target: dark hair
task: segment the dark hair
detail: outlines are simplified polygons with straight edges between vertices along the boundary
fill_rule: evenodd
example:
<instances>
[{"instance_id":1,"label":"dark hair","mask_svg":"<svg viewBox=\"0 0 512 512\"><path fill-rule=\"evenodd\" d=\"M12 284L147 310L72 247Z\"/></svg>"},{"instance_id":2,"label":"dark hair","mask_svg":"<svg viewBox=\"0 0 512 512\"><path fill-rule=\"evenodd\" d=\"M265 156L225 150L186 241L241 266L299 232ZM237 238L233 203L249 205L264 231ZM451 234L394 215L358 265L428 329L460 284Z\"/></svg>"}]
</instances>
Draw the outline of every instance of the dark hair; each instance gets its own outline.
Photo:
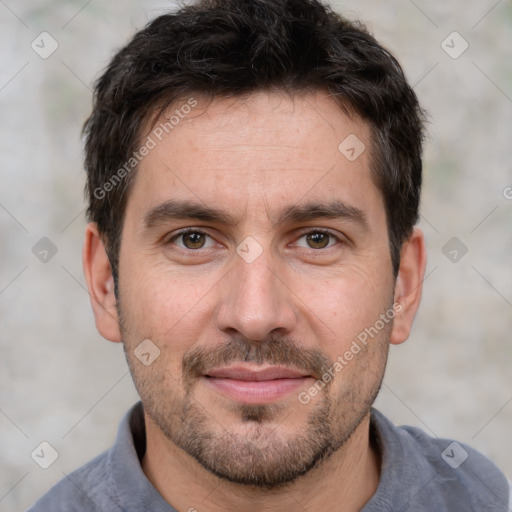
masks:
<instances>
[{"instance_id":1,"label":"dark hair","mask_svg":"<svg viewBox=\"0 0 512 512\"><path fill-rule=\"evenodd\" d=\"M396 59L375 40L360 23L348 21L317 0L200 0L173 13L160 16L135 35L131 41L115 55L107 69L96 83L92 113L84 125L87 179L88 219L96 223L105 243L115 280L117 275L119 252L125 207L136 169L137 150L147 122L159 115L172 103L195 94L211 98L244 95L263 90L280 90L291 94L322 89L328 91L344 111L357 115L369 125L372 139L370 151L372 178L384 197L393 270L397 275L401 246L410 236L418 217L422 167L421 158L424 114Z\"/></svg>"}]
</instances>

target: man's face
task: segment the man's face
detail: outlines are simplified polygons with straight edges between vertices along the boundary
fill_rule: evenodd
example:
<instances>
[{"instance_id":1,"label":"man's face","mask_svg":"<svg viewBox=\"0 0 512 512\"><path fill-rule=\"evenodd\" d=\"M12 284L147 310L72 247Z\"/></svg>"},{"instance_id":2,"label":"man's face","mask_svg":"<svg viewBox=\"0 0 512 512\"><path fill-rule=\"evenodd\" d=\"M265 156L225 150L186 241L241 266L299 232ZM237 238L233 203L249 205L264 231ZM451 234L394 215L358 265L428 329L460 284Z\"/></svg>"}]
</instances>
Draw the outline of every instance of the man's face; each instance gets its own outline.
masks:
<instances>
[{"instance_id":1,"label":"man's face","mask_svg":"<svg viewBox=\"0 0 512 512\"><path fill-rule=\"evenodd\" d=\"M269 487L294 480L341 447L367 416L382 381L392 323L389 312L393 304L393 278L383 198L371 179L369 130L364 122L346 117L334 101L322 93L293 97L272 93L257 93L246 99L216 99L210 104L199 104L142 160L127 203L119 261L119 304L126 355L148 419L169 439L213 473L232 482ZM147 338L161 351L150 365L142 364L133 351ZM380 329L346 357L358 335L377 324ZM358 138L367 148L356 160L351 149ZM377 322L383 313L389 322ZM321 380L328 371L333 378Z\"/></svg>"}]
</instances>

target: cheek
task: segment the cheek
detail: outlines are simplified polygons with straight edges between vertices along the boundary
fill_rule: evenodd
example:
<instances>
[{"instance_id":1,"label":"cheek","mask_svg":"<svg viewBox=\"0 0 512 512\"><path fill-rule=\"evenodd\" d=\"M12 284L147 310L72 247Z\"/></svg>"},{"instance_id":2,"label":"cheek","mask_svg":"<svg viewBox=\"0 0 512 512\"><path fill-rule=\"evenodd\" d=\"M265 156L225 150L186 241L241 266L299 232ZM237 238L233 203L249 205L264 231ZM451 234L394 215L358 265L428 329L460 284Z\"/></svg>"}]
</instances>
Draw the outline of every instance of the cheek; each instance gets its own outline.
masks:
<instances>
[{"instance_id":1,"label":"cheek","mask_svg":"<svg viewBox=\"0 0 512 512\"><path fill-rule=\"evenodd\" d=\"M362 265L351 265L325 277L315 279L311 276L297 280L297 295L303 304L302 309L304 316L324 330L327 334L326 344L323 348L331 357L336 356L364 329L373 325L382 313L384 313L392 302L393 287L392 280L387 278L385 273L368 272L367 267Z\"/></svg>"},{"instance_id":2,"label":"cheek","mask_svg":"<svg viewBox=\"0 0 512 512\"><path fill-rule=\"evenodd\" d=\"M207 309L210 295L215 293L215 284L217 280L203 276L191 276L189 271L179 272L170 270L158 265L145 268L139 264L135 271L125 273L129 276L120 288L123 314L132 333L136 333L137 337L150 338L162 349L169 348L175 354L185 352L191 344L195 342L209 315Z\"/></svg>"},{"instance_id":3,"label":"cheek","mask_svg":"<svg viewBox=\"0 0 512 512\"><path fill-rule=\"evenodd\" d=\"M391 323L377 326L383 328L375 330L374 326L381 316L389 307L391 300L392 288L388 288L387 293L383 293L383 287L375 287L365 279L363 274L358 274L359 279L355 279L354 273L349 277L332 281L324 293L325 301L315 304L314 308L319 312L319 318L329 327L326 336L318 336L318 346L333 363L331 369L334 374L331 393L335 396L344 396L347 401L359 401L362 397L372 395L381 378L385 365ZM316 320L317 325L321 324Z\"/></svg>"}]
</instances>

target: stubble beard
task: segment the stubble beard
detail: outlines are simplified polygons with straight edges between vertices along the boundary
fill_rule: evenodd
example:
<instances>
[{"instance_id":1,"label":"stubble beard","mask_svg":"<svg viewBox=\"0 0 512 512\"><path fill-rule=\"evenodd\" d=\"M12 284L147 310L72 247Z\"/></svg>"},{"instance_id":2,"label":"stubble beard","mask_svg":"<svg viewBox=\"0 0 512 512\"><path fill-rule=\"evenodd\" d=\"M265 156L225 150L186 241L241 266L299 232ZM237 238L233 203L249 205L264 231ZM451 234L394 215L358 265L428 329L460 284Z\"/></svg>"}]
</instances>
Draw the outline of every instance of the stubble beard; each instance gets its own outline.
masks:
<instances>
[{"instance_id":1,"label":"stubble beard","mask_svg":"<svg viewBox=\"0 0 512 512\"><path fill-rule=\"evenodd\" d=\"M152 369L141 366L124 342L125 352L134 382L146 413L167 439L195 460L205 469L222 480L243 486L269 490L289 485L327 460L334 453L342 450L361 423L369 414L381 386L387 359L389 328L364 349L375 354L359 354L358 368L354 368L348 383L336 394L330 393L332 381L326 385L309 405L310 409L304 428L297 429L297 434L284 436L278 424L285 421L287 415L282 404L255 405L233 404L230 411L240 418L241 429L229 430L217 422L193 395L198 378L194 378L208 362L251 361L258 363L291 364L296 363L298 367L314 366L321 376L330 364L320 352L304 348L289 339L275 337L257 344L236 338L210 352L196 351L182 366L182 384L185 390L183 397L172 391L173 382L167 371L154 363ZM368 363L372 358L375 371ZM370 388L366 387L370 378Z\"/></svg>"}]
</instances>

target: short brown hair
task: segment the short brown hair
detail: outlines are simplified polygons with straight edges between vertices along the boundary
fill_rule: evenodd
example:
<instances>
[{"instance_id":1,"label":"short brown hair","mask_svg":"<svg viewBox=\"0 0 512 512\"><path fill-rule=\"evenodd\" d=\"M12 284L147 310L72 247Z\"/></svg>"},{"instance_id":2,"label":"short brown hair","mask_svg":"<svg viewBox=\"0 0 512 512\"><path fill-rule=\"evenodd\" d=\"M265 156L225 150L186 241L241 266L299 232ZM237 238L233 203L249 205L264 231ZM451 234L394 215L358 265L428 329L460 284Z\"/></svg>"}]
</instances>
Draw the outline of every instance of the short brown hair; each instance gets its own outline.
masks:
<instances>
[{"instance_id":1,"label":"short brown hair","mask_svg":"<svg viewBox=\"0 0 512 512\"><path fill-rule=\"evenodd\" d=\"M384 199L392 263L395 275L398 271L401 246L408 239L417 220L422 176L422 150L424 114L396 59L375 40L360 23L349 21L316 0L200 0L173 13L160 16L151 22L117 53L95 86L93 111L84 125L87 181L88 219L96 223L105 243L115 281L117 275L120 243L125 207L135 172L120 172L137 150L145 123L178 99L197 94L210 98L246 95L256 91L275 89L291 93L325 90L346 110L357 115L369 124L372 137L372 176Z\"/></svg>"}]
</instances>

